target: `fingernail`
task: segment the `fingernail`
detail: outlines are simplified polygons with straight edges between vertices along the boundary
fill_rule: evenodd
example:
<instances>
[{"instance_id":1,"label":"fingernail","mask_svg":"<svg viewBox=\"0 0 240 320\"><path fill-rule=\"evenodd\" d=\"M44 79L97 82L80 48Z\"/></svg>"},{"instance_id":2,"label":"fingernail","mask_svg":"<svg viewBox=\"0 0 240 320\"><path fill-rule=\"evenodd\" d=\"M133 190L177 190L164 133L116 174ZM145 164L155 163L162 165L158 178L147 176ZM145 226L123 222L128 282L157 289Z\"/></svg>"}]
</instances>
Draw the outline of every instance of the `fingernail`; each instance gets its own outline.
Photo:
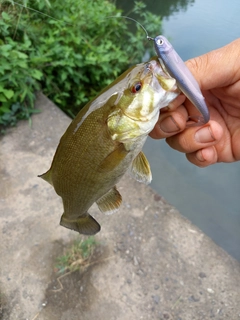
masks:
<instances>
[{"instance_id":1,"label":"fingernail","mask_svg":"<svg viewBox=\"0 0 240 320\"><path fill-rule=\"evenodd\" d=\"M204 127L199 130L195 133L195 138L196 142L202 143L206 143L215 141L215 139L210 128L210 126L206 126L208 127Z\"/></svg>"},{"instance_id":2,"label":"fingernail","mask_svg":"<svg viewBox=\"0 0 240 320\"><path fill-rule=\"evenodd\" d=\"M180 128L172 116L170 116L166 118L160 123L160 127L163 132L167 133L171 133L175 132L180 131Z\"/></svg>"},{"instance_id":3,"label":"fingernail","mask_svg":"<svg viewBox=\"0 0 240 320\"><path fill-rule=\"evenodd\" d=\"M196 158L201 162L208 162L208 164L211 164L216 162L217 160L217 156L215 147L211 146L212 147L208 147L201 150L198 150L196 154Z\"/></svg>"},{"instance_id":4,"label":"fingernail","mask_svg":"<svg viewBox=\"0 0 240 320\"><path fill-rule=\"evenodd\" d=\"M196 154L196 159L197 157L198 161L203 162L205 161L204 156L203 158L202 150L199 150Z\"/></svg>"}]
</instances>

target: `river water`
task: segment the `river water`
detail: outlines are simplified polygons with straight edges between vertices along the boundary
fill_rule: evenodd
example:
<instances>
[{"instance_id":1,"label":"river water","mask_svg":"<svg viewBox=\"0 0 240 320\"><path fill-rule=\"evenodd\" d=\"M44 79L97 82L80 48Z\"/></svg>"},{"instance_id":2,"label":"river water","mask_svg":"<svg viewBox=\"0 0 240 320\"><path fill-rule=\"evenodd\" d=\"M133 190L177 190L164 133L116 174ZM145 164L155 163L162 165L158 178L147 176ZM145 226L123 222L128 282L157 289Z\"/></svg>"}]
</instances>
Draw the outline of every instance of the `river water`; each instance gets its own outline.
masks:
<instances>
[{"instance_id":1,"label":"river water","mask_svg":"<svg viewBox=\"0 0 240 320\"><path fill-rule=\"evenodd\" d=\"M236 259L240 260L240 162L231 164L218 164L202 169L191 164L186 160L184 155L173 150L163 141L158 141L148 138L144 151L151 165L153 176L152 187L180 211L184 215ZM147 9L163 17L162 32L171 42L183 60L189 59L225 45L240 36L240 0L234 0L163 0L146 0ZM118 5L127 12L132 8L132 2L121 0Z\"/></svg>"}]
</instances>

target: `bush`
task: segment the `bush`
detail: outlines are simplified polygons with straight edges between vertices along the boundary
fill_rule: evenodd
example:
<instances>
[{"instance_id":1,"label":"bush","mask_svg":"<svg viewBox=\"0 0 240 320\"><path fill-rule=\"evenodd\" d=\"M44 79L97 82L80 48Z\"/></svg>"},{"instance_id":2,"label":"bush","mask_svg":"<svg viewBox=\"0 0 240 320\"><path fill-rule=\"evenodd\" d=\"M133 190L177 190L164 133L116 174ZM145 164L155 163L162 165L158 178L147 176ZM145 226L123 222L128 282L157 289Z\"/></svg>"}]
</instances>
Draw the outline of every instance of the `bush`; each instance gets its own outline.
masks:
<instances>
[{"instance_id":1,"label":"bush","mask_svg":"<svg viewBox=\"0 0 240 320\"><path fill-rule=\"evenodd\" d=\"M23 37L23 41L18 42L13 39L11 29L9 25L12 20L9 15L2 11L2 16L3 20L0 20L1 35L0 38L0 125L15 125L17 119L27 119L34 112L33 107L35 97L34 92L40 89L40 85L39 81L42 77L42 71L32 67L30 56L33 50L31 47L31 42L25 34Z\"/></svg>"},{"instance_id":2,"label":"bush","mask_svg":"<svg viewBox=\"0 0 240 320\"><path fill-rule=\"evenodd\" d=\"M13 1L1 3L0 36L0 125L14 125L18 119L27 118L34 112L33 105L36 91L40 89L63 110L72 116L104 87L110 83L130 65L141 62L144 53L147 40L142 29L137 24L133 31L128 30L129 20L121 18L110 18L110 16L120 16L121 12L110 1L102 0L89 1L83 0L61 0L43 1L29 0L27 5L35 10L43 12L49 16L42 15L38 12L15 5ZM138 18L152 36L160 33L160 19L154 15L144 10L145 6L140 2L136 2L132 13L138 14Z\"/></svg>"}]
</instances>

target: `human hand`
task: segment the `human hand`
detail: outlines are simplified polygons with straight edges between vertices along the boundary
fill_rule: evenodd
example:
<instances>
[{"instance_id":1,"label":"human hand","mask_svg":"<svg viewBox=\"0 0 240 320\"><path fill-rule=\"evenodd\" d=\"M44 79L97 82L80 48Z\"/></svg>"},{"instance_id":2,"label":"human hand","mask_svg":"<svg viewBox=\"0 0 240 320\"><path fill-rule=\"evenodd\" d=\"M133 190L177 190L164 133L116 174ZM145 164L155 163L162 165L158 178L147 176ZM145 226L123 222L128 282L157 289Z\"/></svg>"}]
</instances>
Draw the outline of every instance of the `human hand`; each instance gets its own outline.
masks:
<instances>
[{"instance_id":1,"label":"human hand","mask_svg":"<svg viewBox=\"0 0 240 320\"><path fill-rule=\"evenodd\" d=\"M198 82L208 105L210 114L210 120L206 125L191 127L186 127L186 123L189 115L196 115L197 110L185 96L181 95L174 100L165 110L162 110L158 121L150 135L154 139L166 138L167 143L174 149L185 153L188 160L192 163L200 167L204 167L217 162L232 162L240 160L240 57L240 38L226 46L208 53L202 56L189 60L186 63Z\"/></svg>"}]
</instances>

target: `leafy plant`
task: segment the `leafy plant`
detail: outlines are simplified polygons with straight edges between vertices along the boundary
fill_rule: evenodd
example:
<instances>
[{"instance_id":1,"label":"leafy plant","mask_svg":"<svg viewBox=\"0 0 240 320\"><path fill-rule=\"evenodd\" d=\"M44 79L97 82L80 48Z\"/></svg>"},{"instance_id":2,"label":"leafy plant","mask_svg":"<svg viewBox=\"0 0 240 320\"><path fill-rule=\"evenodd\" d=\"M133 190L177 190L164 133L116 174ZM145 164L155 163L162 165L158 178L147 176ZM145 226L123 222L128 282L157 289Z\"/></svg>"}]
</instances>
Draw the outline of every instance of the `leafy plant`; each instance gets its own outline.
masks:
<instances>
[{"instance_id":1,"label":"leafy plant","mask_svg":"<svg viewBox=\"0 0 240 320\"><path fill-rule=\"evenodd\" d=\"M34 112L33 108L35 97L34 91L41 89L39 81L43 75L41 71L36 68L33 68L31 62L31 54L32 50L31 46L31 42L25 34L22 42L17 42L12 39L12 35L8 24L10 23L11 19L9 15L5 12L2 12L2 20L0 19L1 36L0 37L0 125L15 125L18 119L27 119Z\"/></svg>"},{"instance_id":2,"label":"leafy plant","mask_svg":"<svg viewBox=\"0 0 240 320\"><path fill-rule=\"evenodd\" d=\"M137 24L134 32L128 29L129 21L120 17L121 13L112 2L105 0L88 1L84 0L64 0L38 1L34 0L24 1L22 6L17 6L13 0L0 2L0 12L2 16L0 23L0 125L14 125L18 119L30 116L33 111L35 92L40 89L52 100L67 113L73 116L91 99L103 88L111 82L130 65L141 62L147 40L142 29ZM155 35L159 33L160 19L145 10L145 5L137 1L133 9L133 14L138 15L140 22L148 28L149 33ZM35 11L24 8L27 5ZM40 11L47 15L40 15Z\"/></svg>"}]
</instances>

